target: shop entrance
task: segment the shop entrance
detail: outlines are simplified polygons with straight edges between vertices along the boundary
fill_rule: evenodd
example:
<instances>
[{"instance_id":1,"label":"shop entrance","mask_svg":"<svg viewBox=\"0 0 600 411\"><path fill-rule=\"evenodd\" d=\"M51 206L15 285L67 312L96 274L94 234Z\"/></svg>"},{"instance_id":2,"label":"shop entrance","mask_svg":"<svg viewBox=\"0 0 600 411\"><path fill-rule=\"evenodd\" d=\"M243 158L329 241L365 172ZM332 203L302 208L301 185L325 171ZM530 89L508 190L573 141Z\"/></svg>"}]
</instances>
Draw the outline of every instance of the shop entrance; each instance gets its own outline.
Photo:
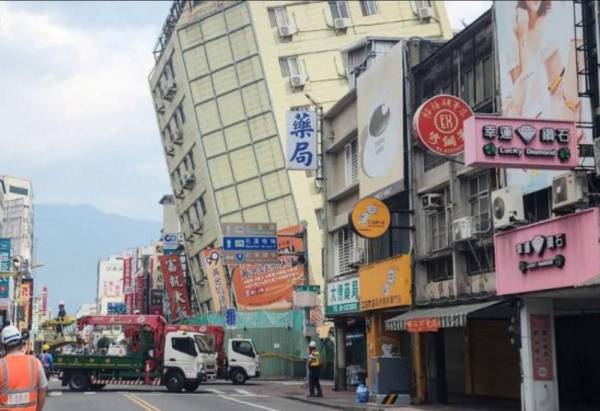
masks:
<instances>
[{"instance_id":1,"label":"shop entrance","mask_svg":"<svg viewBox=\"0 0 600 411\"><path fill-rule=\"evenodd\" d=\"M600 314L562 315L555 315L556 351L559 392L559 398L562 410L573 411L583 411L600 410Z\"/></svg>"},{"instance_id":2,"label":"shop entrance","mask_svg":"<svg viewBox=\"0 0 600 411\"><path fill-rule=\"evenodd\" d=\"M345 340L346 360L346 366L347 386L352 387L357 385L365 381L367 369L367 347L365 331L365 323L364 319L355 319L348 321L346 328Z\"/></svg>"}]
</instances>

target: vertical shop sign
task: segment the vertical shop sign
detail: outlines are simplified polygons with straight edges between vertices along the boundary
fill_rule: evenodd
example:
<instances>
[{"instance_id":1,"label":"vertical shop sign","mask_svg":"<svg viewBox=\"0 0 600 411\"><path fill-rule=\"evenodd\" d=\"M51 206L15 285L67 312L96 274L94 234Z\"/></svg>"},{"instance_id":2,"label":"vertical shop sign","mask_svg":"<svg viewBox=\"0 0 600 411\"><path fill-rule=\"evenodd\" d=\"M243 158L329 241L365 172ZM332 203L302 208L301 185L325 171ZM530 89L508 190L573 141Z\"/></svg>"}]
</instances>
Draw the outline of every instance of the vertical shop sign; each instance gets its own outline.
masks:
<instances>
[{"instance_id":1,"label":"vertical shop sign","mask_svg":"<svg viewBox=\"0 0 600 411\"><path fill-rule=\"evenodd\" d=\"M127 307L128 312L132 312L131 311L133 307L133 302L134 294L133 296L132 275L132 257L129 255L123 258L123 291L125 298L125 303Z\"/></svg>"},{"instance_id":2,"label":"vertical shop sign","mask_svg":"<svg viewBox=\"0 0 600 411\"><path fill-rule=\"evenodd\" d=\"M150 295L150 310L149 314L154 315L163 315L163 289L152 289Z\"/></svg>"},{"instance_id":3,"label":"vertical shop sign","mask_svg":"<svg viewBox=\"0 0 600 411\"><path fill-rule=\"evenodd\" d=\"M287 130L286 134L287 138L287 150L286 154L287 162L287 169L292 170L317 170L317 117L315 111L287 111L286 116Z\"/></svg>"},{"instance_id":4,"label":"vertical shop sign","mask_svg":"<svg viewBox=\"0 0 600 411\"><path fill-rule=\"evenodd\" d=\"M23 312L22 322L20 325L21 330L27 329L31 329L32 324L33 292L33 279L23 279L21 283L21 297L20 304L22 308Z\"/></svg>"},{"instance_id":5,"label":"vertical shop sign","mask_svg":"<svg viewBox=\"0 0 600 411\"><path fill-rule=\"evenodd\" d=\"M41 309L43 314L46 314L47 312L48 295L48 291L46 286L44 286L42 291L41 300Z\"/></svg>"},{"instance_id":6,"label":"vertical shop sign","mask_svg":"<svg viewBox=\"0 0 600 411\"><path fill-rule=\"evenodd\" d=\"M161 269L163 274L164 287L166 291L170 310L171 320L177 320L182 318L192 316L191 307L186 286L185 277L183 272L179 255L174 254L167 256L160 256Z\"/></svg>"},{"instance_id":7,"label":"vertical shop sign","mask_svg":"<svg viewBox=\"0 0 600 411\"><path fill-rule=\"evenodd\" d=\"M144 276L141 272L136 275L135 288L135 295L134 304L135 310L139 311L140 313L144 313L144 306L145 284L145 280Z\"/></svg>"},{"instance_id":8,"label":"vertical shop sign","mask_svg":"<svg viewBox=\"0 0 600 411\"><path fill-rule=\"evenodd\" d=\"M11 262L11 239L7 238L0 238L0 272L8 272L12 271Z\"/></svg>"},{"instance_id":9,"label":"vertical shop sign","mask_svg":"<svg viewBox=\"0 0 600 411\"><path fill-rule=\"evenodd\" d=\"M550 315L538 315L532 314L530 317L532 352L533 374L534 380L543 381L550 381L554 379L553 362L553 351L552 344L553 342L551 324L551 319Z\"/></svg>"},{"instance_id":10,"label":"vertical shop sign","mask_svg":"<svg viewBox=\"0 0 600 411\"><path fill-rule=\"evenodd\" d=\"M208 248L201 252L203 268L208 278L208 280L214 311L218 312L229 308L231 305L229 290L223 264L221 258L221 254L218 249Z\"/></svg>"}]
</instances>

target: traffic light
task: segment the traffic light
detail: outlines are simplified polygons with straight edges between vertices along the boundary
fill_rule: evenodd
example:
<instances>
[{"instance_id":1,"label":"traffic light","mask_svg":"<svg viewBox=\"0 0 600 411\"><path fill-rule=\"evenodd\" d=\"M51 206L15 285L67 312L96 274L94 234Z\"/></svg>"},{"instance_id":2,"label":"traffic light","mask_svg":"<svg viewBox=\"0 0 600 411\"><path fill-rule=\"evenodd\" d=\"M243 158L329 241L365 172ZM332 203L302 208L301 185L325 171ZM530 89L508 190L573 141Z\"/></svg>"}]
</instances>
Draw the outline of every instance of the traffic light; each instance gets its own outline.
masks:
<instances>
[{"instance_id":1,"label":"traffic light","mask_svg":"<svg viewBox=\"0 0 600 411\"><path fill-rule=\"evenodd\" d=\"M521 301L517 299L511 301L511 314L509 320L508 332L511 344L517 349L519 349L522 347L521 338L521 326L520 317Z\"/></svg>"}]
</instances>

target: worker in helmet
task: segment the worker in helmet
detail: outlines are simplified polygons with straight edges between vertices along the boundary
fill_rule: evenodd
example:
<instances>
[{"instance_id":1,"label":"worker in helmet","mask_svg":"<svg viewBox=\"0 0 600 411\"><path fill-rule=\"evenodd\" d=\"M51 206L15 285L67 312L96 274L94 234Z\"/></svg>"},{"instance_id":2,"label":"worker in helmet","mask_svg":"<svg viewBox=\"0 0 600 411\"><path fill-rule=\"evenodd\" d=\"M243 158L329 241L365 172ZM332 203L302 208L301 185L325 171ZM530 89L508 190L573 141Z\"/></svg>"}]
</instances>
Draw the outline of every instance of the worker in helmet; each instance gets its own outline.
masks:
<instances>
[{"instance_id":1,"label":"worker in helmet","mask_svg":"<svg viewBox=\"0 0 600 411\"><path fill-rule=\"evenodd\" d=\"M319 351L316 348L316 342L312 340L309 344L308 365L309 397L314 397L316 392L316 397L322 397L322 390L320 384L320 368L321 364L320 355Z\"/></svg>"},{"instance_id":2,"label":"worker in helmet","mask_svg":"<svg viewBox=\"0 0 600 411\"><path fill-rule=\"evenodd\" d=\"M44 406L48 383L41 362L33 356L27 355L23 352L23 338L21 333L15 326L5 326L0 334L0 339L6 354L4 358L0 359L0 410L41 411Z\"/></svg>"},{"instance_id":3,"label":"worker in helmet","mask_svg":"<svg viewBox=\"0 0 600 411\"><path fill-rule=\"evenodd\" d=\"M51 375L52 375L54 371L53 366L53 357L51 353L50 352L50 347L48 344L44 344L42 348L42 355L41 360L44 370L47 379L49 379Z\"/></svg>"},{"instance_id":4,"label":"worker in helmet","mask_svg":"<svg viewBox=\"0 0 600 411\"><path fill-rule=\"evenodd\" d=\"M59 304L58 314L57 318L58 322L56 326L56 334L62 337L63 335L63 323L65 319L66 316L66 312L65 305L64 301L60 301Z\"/></svg>"}]
</instances>

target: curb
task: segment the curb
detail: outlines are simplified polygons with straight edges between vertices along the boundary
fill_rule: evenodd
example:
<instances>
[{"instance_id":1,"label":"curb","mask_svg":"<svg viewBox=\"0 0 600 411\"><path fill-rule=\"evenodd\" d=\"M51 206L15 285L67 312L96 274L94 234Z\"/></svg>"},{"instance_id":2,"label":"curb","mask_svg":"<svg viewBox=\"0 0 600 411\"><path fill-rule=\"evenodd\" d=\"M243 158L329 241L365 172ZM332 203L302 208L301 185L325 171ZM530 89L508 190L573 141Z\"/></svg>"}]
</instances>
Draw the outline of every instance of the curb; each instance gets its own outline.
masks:
<instances>
[{"instance_id":1,"label":"curb","mask_svg":"<svg viewBox=\"0 0 600 411\"><path fill-rule=\"evenodd\" d=\"M284 398L295 401L313 405L317 405L321 407L339 410L346 411L389 411L389 407L382 407L374 405L358 406L359 405L354 406L331 404L324 403L322 402L296 396L285 396Z\"/></svg>"}]
</instances>

